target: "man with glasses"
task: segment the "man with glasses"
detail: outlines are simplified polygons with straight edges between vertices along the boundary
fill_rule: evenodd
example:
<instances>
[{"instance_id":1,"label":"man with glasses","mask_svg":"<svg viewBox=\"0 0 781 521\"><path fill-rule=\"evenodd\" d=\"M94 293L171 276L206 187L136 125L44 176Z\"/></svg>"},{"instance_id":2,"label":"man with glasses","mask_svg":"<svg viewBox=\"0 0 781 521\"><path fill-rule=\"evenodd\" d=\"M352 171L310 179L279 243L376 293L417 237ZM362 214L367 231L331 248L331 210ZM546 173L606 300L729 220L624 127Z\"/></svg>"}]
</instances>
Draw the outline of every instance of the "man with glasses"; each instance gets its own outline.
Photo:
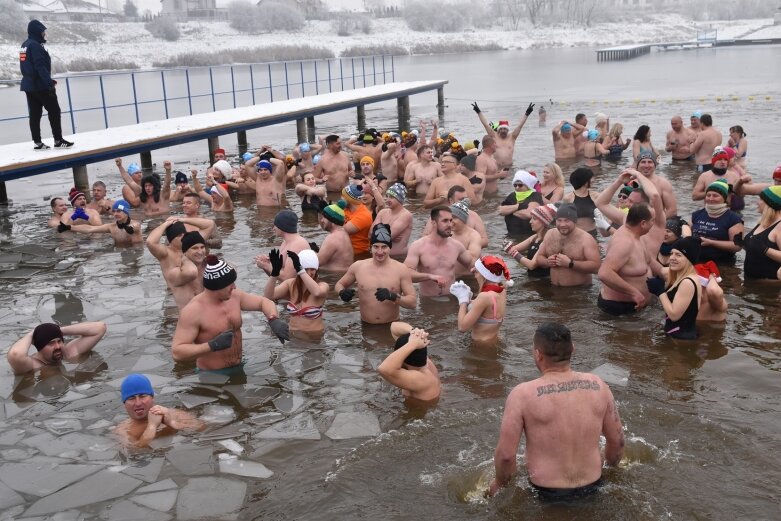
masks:
<instances>
[{"instance_id":1,"label":"man with glasses","mask_svg":"<svg viewBox=\"0 0 781 521\"><path fill-rule=\"evenodd\" d=\"M442 205L447 203L447 195L450 188L457 185L465 188L466 195L471 201L475 199L474 191L468 178L458 171L458 159L453 154L444 154L440 160L442 176L433 179L426 194L423 204L425 208L431 208L438 205Z\"/></svg>"},{"instance_id":2,"label":"man with glasses","mask_svg":"<svg viewBox=\"0 0 781 521\"><path fill-rule=\"evenodd\" d=\"M433 161L433 149L428 145L421 145L417 151L417 161L409 163L404 174L404 182L409 187L414 187L416 193L422 195L427 193L432 182L436 178L442 175L441 165L437 162Z\"/></svg>"}]
</instances>

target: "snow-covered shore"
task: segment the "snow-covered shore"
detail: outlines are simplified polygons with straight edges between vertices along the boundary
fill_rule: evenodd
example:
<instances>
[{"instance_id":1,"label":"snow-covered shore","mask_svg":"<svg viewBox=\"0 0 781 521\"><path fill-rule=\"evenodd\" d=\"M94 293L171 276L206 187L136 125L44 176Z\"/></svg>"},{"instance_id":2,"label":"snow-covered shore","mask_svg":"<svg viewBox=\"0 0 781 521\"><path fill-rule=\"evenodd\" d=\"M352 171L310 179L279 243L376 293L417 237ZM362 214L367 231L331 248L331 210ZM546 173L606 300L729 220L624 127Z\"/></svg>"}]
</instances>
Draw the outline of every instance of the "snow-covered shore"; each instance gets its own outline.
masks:
<instances>
[{"instance_id":1,"label":"snow-covered shore","mask_svg":"<svg viewBox=\"0 0 781 521\"><path fill-rule=\"evenodd\" d=\"M154 62L163 61L184 53L205 52L234 48L260 48L283 45L307 45L327 49L338 56L348 48L362 46L372 50L379 42L411 49L418 45L445 44L456 42L476 46L494 43L506 49L616 45L670 41L687 41L695 39L698 33L708 30L717 30L719 39L748 37L755 33L765 38L781 37L781 26L772 26L772 19L761 19L722 21L703 23L689 20L677 15L643 15L634 20L596 24L590 28L561 25L538 27L523 25L516 31L469 29L459 33L414 32L400 19L378 19L373 21L370 34L359 33L344 37L338 36L330 22L310 20L299 32L291 33L278 32L250 35L236 32L225 22L200 23L192 22L180 25L181 37L175 43L154 38L141 23L84 23L100 35L96 41L73 43L51 41L47 47L54 61L65 64L84 59L102 60L107 59L134 63L141 68L150 68ZM18 77L17 42L0 43L3 59L0 63L0 78Z\"/></svg>"}]
</instances>

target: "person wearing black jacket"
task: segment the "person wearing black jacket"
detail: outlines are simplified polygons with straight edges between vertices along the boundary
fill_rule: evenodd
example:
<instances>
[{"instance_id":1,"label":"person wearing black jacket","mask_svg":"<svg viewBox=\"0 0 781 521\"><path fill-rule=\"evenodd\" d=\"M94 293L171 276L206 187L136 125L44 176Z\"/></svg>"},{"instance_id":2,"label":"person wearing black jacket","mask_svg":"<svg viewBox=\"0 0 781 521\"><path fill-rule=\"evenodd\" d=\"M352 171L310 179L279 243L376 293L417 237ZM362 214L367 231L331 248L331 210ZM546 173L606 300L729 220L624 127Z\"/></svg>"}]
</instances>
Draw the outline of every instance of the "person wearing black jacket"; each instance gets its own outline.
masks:
<instances>
[{"instance_id":1,"label":"person wearing black jacket","mask_svg":"<svg viewBox=\"0 0 781 521\"><path fill-rule=\"evenodd\" d=\"M29 115L29 125L36 150L45 150L51 148L42 142L40 123L44 107L47 111L54 139L54 148L69 148L74 144L63 139L61 124L61 112L56 93L56 81L51 78L51 57L44 47L46 33L46 28L39 20L31 20L28 25L28 38L21 46L19 55L22 78L20 89L26 93Z\"/></svg>"}]
</instances>

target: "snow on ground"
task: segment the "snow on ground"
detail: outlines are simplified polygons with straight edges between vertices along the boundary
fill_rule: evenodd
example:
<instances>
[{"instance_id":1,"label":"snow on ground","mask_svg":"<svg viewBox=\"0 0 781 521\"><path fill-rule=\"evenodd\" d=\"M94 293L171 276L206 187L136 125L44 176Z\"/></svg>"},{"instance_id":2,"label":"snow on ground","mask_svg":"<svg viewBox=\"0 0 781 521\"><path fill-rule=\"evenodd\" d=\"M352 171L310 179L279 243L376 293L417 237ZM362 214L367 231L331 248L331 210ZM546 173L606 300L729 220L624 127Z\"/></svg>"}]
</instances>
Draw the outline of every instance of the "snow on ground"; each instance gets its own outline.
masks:
<instances>
[{"instance_id":1,"label":"snow on ground","mask_svg":"<svg viewBox=\"0 0 781 521\"><path fill-rule=\"evenodd\" d=\"M185 53L198 52L210 52L216 49L241 48L259 48L278 45L296 45L307 44L328 49L338 56L348 48L361 45L373 50L379 41L410 49L419 44L431 44L455 42L478 45L496 43L507 49L523 49L547 47L610 46L667 41L683 41L694 40L699 32L716 28L719 39L755 36L767 37L781 32L781 26L766 28L756 35L749 34L773 23L770 19L743 20L702 23L694 22L677 15L644 15L621 22L601 23L588 28L562 24L535 28L529 24L523 25L516 31L468 29L460 33L411 32L402 19L374 19L371 34L358 33L347 37L339 37L330 21L308 21L301 31L293 33L280 32L251 35L236 32L225 22L189 22L180 26L181 38L174 43L156 39L145 30L142 23L124 23L88 24L102 35L99 42L75 43L49 42L48 49L54 61L65 64L77 59L100 59L113 58L118 61L133 62L142 68L150 68L154 62ZM18 77L18 42L0 43L0 77Z\"/></svg>"}]
</instances>

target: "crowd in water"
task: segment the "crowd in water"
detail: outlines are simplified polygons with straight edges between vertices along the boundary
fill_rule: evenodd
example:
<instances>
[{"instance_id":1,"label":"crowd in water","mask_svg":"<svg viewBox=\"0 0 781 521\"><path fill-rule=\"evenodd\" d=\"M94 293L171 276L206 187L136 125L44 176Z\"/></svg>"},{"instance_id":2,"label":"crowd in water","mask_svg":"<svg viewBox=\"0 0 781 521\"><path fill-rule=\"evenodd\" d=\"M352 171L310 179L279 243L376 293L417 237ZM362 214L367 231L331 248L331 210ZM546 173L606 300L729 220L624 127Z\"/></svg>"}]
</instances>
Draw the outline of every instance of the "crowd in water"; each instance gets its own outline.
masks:
<instances>
[{"instance_id":1,"label":"crowd in water","mask_svg":"<svg viewBox=\"0 0 781 521\"><path fill-rule=\"evenodd\" d=\"M658 300L664 312L664 332L672 338L696 341L698 321L723 322L729 313L719 267L736 263L736 253L745 249L744 279L781 280L781 165L764 179L747 174L748 140L742 126L731 126L727 140L708 114L692 113L689 126L673 115L662 151L654 145L649 126L641 125L631 140L623 137L623 125L598 112L593 128L584 114L556 123L551 130L553 158L541 171L511 170L516 143L536 106L530 103L515 127L505 120L492 123L475 102L472 106L486 132L481 140L465 141L427 121L411 132L380 132L370 128L346 140L334 134L283 152L266 144L231 161L220 148L203 176L196 168L185 174L164 161L162 175L146 173L135 163L115 162L122 180L121 198L109 200L104 182L94 182L90 200L75 187L66 197L53 197L48 224L54 234L109 234L117 247L145 246L160 264L162 276L180 311L171 344L173 361L194 364L197 370L232 375L243 374L242 311L258 311L267 318L270 333L283 343L292 336L321 341L329 300L358 301L361 321L388 326L396 344L377 370L384 379L401 389L405 398L435 405L442 391L437 367L428 356L429 334L414 325L414 311L400 322L400 308L417 310L418 297L458 301L453 324L480 345L496 344L507 312L507 291L514 283L513 272L575 289L597 282L600 286L596 307L608 316L632 314ZM611 392L599 377L570 370L573 340L564 325L542 324L534 336L534 359L543 376L518 386L508 398L495 457L496 475L489 494L507 484L515 471L515 454L522 434L526 435L526 462L532 484L541 497L555 499L589 494L600 487L602 463L617 464L623 450L622 427ZM272 223L278 246L254 258L267 277L261 295L236 288L237 272L230 259L241 252L224 251L213 216L234 211L234 201L254 197L258 207L279 208ZM93 348L107 331L104 323L40 324L9 348L8 361L16 374L33 371L81 356ZM122 398L130 419L116 427L117 435L128 445L144 446L166 429L201 429L203 424L188 414L154 404L154 390L146 376L131 373L122 385ZM656 168L667 157L697 175L691 198L705 205L690 215L681 216L671 183ZM502 199L497 210L506 223L508 237L501 256L483 253L492 240L479 212L485 200L499 198L499 181L510 178L513 190ZM300 217L313 212L326 236L319 245L299 234ZM746 232L741 211L753 195L761 218ZM614 178L601 193L591 188L596 170ZM417 198L429 214L417 216L407 208L409 198ZM169 215L161 224L142 235L143 220ZM317 276L326 271L340 277L333 288ZM422 237L412 240L414 220L425 221ZM561 426L573 424L578 436L560 438ZM552 432L573 451L561 451L550 442ZM631 152L630 168L608 167ZM568 174L569 190L560 164L576 165ZM540 126L546 125L546 110L537 110ZM599 452L599 434L607 439L604 455Z\"/></svg>"}]
</instances>

